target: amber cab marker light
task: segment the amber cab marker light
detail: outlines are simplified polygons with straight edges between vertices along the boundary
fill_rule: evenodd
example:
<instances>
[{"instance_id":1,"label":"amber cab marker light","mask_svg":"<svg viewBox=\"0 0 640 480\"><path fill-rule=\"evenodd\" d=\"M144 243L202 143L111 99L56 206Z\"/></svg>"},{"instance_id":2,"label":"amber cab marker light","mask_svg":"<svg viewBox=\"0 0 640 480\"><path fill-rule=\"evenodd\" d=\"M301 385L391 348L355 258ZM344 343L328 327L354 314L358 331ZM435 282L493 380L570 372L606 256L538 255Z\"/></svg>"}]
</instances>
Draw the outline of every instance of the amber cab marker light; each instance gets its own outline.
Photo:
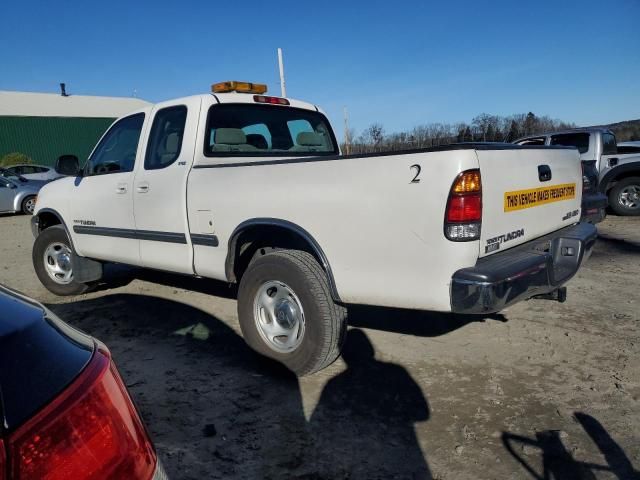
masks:
<instances>
[{"instance_id":1,"label":"amber cab marker light","mask_svg":"<svg viewBox=\"0 0 640 480\"><path fill-rule=\"evenodd\" d=\"M247 82L231 81L214 83L211 87L212 93L224 93L235 92L242 93L263 94L267 92L267 85Z\"/></svg>"}]
</instances>

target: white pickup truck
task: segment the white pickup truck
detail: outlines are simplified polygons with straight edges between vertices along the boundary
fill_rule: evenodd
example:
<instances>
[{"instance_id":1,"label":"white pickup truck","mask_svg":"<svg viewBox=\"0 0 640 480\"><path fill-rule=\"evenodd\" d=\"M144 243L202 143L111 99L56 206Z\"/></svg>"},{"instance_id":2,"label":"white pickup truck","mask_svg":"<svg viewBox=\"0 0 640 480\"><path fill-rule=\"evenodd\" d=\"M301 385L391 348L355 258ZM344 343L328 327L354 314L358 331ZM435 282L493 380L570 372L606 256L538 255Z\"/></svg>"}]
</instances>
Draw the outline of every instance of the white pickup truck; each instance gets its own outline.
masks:
<instances>
[{"instance_id":1,"label":"white pickup truck","mask_svg":"<svg viewBox=\"0 0 640 480\"><path fill-rule=\"evenodd\" d=\"M114 262L238 283L238 318L246 342L258 352L281 361L300 376L323 368L338 358L345 333L348 303L474 314L494 312L533 296L564 298L563 284L572 277L591 252L597 234L594 225L579 223L583 177L578 152L572 148L519 146L507 144L461 144L408 152L342 156L328 120L318 106L293 99L265 96L265 86L232 82L213 85L213 93L158 103L117 120L102 137L81 170L76 158L60 157L58 170L73 176L49 184L40 191L33 219L35 272L46 288L58 295L79 294L101 278L103 262Z\"/></svg>"}]
</instances>

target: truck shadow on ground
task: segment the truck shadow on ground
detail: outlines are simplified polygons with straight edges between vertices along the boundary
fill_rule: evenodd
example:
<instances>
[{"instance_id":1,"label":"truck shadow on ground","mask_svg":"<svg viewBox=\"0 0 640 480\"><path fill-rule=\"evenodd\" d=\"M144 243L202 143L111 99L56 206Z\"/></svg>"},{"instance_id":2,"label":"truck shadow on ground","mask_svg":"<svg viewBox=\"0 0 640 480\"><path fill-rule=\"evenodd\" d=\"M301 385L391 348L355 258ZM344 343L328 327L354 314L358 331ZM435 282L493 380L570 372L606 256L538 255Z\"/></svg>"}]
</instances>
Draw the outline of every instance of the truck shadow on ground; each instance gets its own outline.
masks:
<instances>
[{"instance_id":1,"label":"truck shadow on ground","mask_svg":"<svg viewBox=\"0 0 640 480\"><path fill-rule=\"evenodd\" d=\"M621 238L614 237L609 234L605 236L600 235L598 238L598 242L608 250L613 250L617 253L623 253L640 254L640 243ZM609 256L612 252L601 252L595 249L592 255L605 255Z\"/></svg>"},{"instance_id":2,"label":"truck shadow on ground","mask_svg":"<svg viewBox=\"0 0 640 480\"><path fill-rule=\"evenodd\" d=\"M303 408L301 388L298 379L282 366L253 353L230 325L203 311L176 301L144 295L114 294L91 299L47 306L66 321L89 333L107 344L149 428L162 460L172 478L302 478L314 480L340 478L430 478L429 468L416 436L413 424L428 420L430 415L428 403L419 386L402 366L376 360L372 344L362 330L350 329L344 351L345 368L325 383L326 374L309 379L308 388L322 388L319 400L307 422Z\"/></svg>"},{"instance_id":3,"label":"truck shadow on ground","mask_svg":"<svg viewBox=\"0 0 640 480\"><path fill-rule=\"evenodd\" d=\"M444 335L472 323L493 320L501 322L507 322L507 318L500 313L485 315L467 315L388 308L363 306L349 306L348 313L348 321L350 326L365 328L423 337L435 337Z\"/></svg>"},{"instance_id":4,"label":"truck shadow on ground","mask_svg":"<svg viewBox=\"0 0 640 480\"><path fill-rule=\"evenodd\" d=\"M542 480L561 479L574 480L596 480L596 473L605 472L609 473L621 480L640 480L640 471L634 469L631 462L621 447L617 444L599 421L586 413L576 412L573 417L582 427L596 446L604 458L604 464L585 462L576 460L563 443L561 439L561 432L557 430L548 430L536 433L534 439L510 433L503 433L502 440L506 449L532 478ZM533 451L537 458L535 463L527 459L521 452Z\"/></svg>"},{"instance_id":5,"label":"truck shadow on ground","mask_svg":"<svg viewBox=\"0 0 640 480\"><path fill-rule=\"evenodd\" d=\"M441 336L463 327L471 323L491 320L506 322L507 318L499 313L484 315L467 315L356 305L349 305L348 310L348 322L350 326L365 328L423 337L434 337ZM121 265L106 265L104 279L91 290L96 291L103 291L125 286L135 280L141 280L174 288L187 290L229 299L237 299L237 285L219 281Z\"/></svg>"},{"instance_id":6,"label":"truck shadow on ground","mask_svg":"<svg viewBox=\"0 0 640 480\"><path fill-rule=\"evenodd\" d=\"M155 270L116 264L106 264L104 268L104 275L102 280L93 286L92 291L105 291L128 285L135 280L145 281L170 287L193 291L204 294L225 298L235 299L237 296L237 285L215 280L190 276Z\"/></svg>"}]
</instances>

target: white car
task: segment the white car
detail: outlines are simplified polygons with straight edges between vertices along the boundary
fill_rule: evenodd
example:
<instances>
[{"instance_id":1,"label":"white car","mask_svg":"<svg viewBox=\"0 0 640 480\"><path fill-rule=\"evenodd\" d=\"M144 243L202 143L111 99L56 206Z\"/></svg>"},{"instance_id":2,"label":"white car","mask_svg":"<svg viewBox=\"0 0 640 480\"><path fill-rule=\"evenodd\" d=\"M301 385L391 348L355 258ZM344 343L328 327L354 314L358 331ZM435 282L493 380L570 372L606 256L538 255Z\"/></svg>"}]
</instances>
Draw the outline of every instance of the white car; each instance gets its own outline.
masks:
<instances>
[{"instance_id":1,"label":"white car","mask_svg":"<svg viewBox=\"0 0 640 480\"><path fill-rule=\"evenodd\" d=\"M579 224L582 189L581 163L576 149L563 147L526 147L508 144L459 144L415 151L342 156L326 115L315 105L297 100L264 95L266 86L234 82L213 85L212 93L173 100L144 108L116 121L100 140L83 169L74 176L47 184L39 194L32 229L36 237L32 257L37 275L44 286L57 295L77 295L102 276L102 262L115 262L238 283L238 316L244 338L252 348L283 363L300 376L322 369L338 358L346 330L347 304L363 304L462 313L485 314L538 295L564 300L564 286L590 254L598 232L592 224Z\"/></svg>"},{"instance_id":2,"label":"white car","mask_svg":"<svg viewBox=\"0 0 640 480\"><path fill-rule=\"evenodd\" d=\"M28 164L21 165L16 165L9 167L5 167L11 172L21 176L30 180L35 180L50 181L64 176L59 173L52 167L40 165Z\"/></svg>"}]
</instances>

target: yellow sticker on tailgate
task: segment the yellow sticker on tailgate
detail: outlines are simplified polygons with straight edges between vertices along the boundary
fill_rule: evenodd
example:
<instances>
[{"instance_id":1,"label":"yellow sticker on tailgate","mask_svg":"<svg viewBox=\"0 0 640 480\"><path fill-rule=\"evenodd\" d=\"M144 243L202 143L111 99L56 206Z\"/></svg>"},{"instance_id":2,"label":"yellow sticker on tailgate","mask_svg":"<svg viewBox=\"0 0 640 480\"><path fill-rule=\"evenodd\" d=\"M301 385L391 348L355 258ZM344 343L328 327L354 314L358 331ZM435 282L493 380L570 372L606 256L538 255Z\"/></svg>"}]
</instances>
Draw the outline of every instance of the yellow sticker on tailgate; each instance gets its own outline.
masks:
<instances>
[{"instance_id":1,"label":"yellow sticker on tailgate","mask_svg":"<svg viewBox=\"0 0 640 480\"><path fill-rule=\"evenodd\" d=\"M507 192L504 193L504 212L512 211L535 207L541 205L564 200L574 199L576 191L576 183L571 183L531 189Z\"/></svg>"}]
</instances>

